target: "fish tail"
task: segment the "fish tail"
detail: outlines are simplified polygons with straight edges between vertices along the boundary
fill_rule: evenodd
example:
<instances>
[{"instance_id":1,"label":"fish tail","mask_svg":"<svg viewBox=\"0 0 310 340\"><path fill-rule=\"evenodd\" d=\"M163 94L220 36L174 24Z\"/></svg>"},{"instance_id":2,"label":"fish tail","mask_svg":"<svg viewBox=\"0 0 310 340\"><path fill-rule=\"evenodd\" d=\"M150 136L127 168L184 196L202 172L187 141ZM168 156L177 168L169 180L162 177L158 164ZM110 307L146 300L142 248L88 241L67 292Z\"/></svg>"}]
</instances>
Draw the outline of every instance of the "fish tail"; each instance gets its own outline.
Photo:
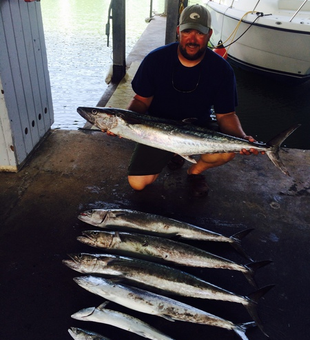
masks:
<instances>
[{"instance_id":1,"label":"fish tail","mask_svg":"<svg viewBox=\"0 0 310 340\"><path fill-rule=\"evenodd\" d=\"M280 169L284 174L290 176L288 171L279 156L279 152L280 146L288 136L292 134L300 125L301 124L297 124L279 134L267 143L267 145L271 146L271 148L265 152L274 165Z\"/></svg>"},{"instance_id":2,"label":"fish tail","mask_svg":"<svg viewBox=\"0 0 310 340\"><path fill-rule=\"evenodd\" d=\"M248 329L256 326L255 322L246 322L248 323L244 323L236 325L235 326L233 329L234 332L243 340L249 340L247 336L246 337L246 332Z\"/></svg>"},{"instance_id":3,"label":"fish tail","mask_svg":"<svg viewBox=\"0 0 310 340\"><path fill-rule=\"evenodd\" d=\"M248 303L245 307L250 315L252 317L256 324L262 332L266 337L269 337L264 330L261 319L260 318L257 311L257 305L260 298L265 295L268 291L274 287L274 285L269 285L260 289L255 292L250 294L248 297Z\"/></svg>"},{"instance_id":4,"label":"fish tail","mask_svg":"<svg viewBox=\"0 0 310 340\"><path fill-rule=\"evenodd\" d=\"M247 271L243 273L249 282L249 283L255 287L257 287L257 285L254 278L255 275L257 270L271 263L273 261L267 260L264 261L254 262L249 263L243 266L247 269Z\"/></svg>"},{"instance_id":5,"label":"fish tail","mask_svg":"<svg viewBox=\"0 0 310 340\"><path fill-rule=\"evenodd\" d=\"M242 247L241 242L242 239L246 236L252 231L254 230L252 227L251 229L247 229L234 234L235 235L230 236L231 242L232 240L231 244L235 249L238 252L246 258L251 261L252 261L248 254L246 254Z\"/></svg>"}]
</instances>

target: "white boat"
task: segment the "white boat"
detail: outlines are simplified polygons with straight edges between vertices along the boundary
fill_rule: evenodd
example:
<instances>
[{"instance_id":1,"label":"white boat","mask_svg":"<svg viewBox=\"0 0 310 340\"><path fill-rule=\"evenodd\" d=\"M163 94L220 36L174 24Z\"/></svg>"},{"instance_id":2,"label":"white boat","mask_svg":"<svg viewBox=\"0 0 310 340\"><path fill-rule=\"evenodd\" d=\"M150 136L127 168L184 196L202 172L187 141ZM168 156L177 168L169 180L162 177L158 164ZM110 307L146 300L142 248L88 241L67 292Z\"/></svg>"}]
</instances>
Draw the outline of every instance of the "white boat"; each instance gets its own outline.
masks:
<instances>
[{"instance_id":1,"label":"white boat","mask_svg":"<svg viewBox=\"0 0 310 340\"><path fill-rule=\"evenodd\" d=\"M209 0L205 2L211 14L213 32L211 43L216 46L221 40L228 51L228 59L236 63L241 67L271 75L284 77L288 79L303 81L310 79L310 1L305 0Z\"/></svg>"}]
</instances>

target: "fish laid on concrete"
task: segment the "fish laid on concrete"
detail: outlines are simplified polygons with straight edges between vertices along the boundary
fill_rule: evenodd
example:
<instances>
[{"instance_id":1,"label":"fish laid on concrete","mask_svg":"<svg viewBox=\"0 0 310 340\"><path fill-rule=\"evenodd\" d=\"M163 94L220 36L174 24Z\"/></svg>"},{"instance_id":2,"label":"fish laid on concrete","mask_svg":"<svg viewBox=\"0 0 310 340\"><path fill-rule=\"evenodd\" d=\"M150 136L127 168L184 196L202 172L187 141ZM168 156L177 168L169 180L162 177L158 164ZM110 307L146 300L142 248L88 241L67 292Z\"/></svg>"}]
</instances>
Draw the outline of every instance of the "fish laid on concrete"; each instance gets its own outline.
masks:
<instances>
[{"instance_id":1,"label":"fish laid on concrete","mask_svg":"<svg viewBox=\"0 0 310 340\"><path fill-rule=\"evenodd\" d=\"M196 247L183 243L160 237L143 234L131 233L116 231L87 230L82 232L83 236L76 237L81 242L97 248L101 248L118 251L123 254L141 255L150 258L157 258L169 262L175 263L179 265L195 267L223 269L238 271L242 272L251 284L255 286L254 275L256 270L270 263L270 261L251 262L245 265L238 264L230 260L216 255Z\"/></svg>"},{"instance_id":2,"label":"fish laid on concrete","mask_svg":"<svg viewBox=\"0 0 310 340\"><path fill-rule=\"evenodd\" d=\"M96 333L78 328L74 327L71 327L68 331L71 336L74 340L110 340L109 338L102 336Z\"/></svg>"},{"instance_id":3,"label":"fish laid on concrete","mask_svg":"<svg viewBox=\"0 0 310 340\"><path fill-rule=\"evenodd\" d=\"M195 298L217 300L242 304L246 309L258 326L262 326L256 309L258 301L272 286L265 287L251 294L247 297L238 295L212 284L186 272L167 266L147 261L109 254L92 254L82 253L75 255L69 255L73 260L63 260L63 263L72 269L82 273L91 274L101 274L114 276L132 281L170 293Z\"/></svg>"},{"instance_id":4,"label":"fish laid on concrete","mask_svg":"<svg viewBox=\"0 0 310 340\"><path fill-rule=\"evenodd\" d=\"M300 126L295 125L280 134L267 143L253 142L207 129L196 127L192 125L176 121L163 119L136 113L132 111L117 108L99 107L78 107L77 112L88 121L95 125L103 131L109 131L121 137L153 147L166 150L180 155L193 163L197 162L189 156L210 153L238 153L243 149L249 150L254 149L265 152L275 166L279 168L284 174L289 175L288 171L282 162L279 156L279 149L284 140Z\"/></svg>"},{"instance_id":5,"label":"fish laid on concrete","mask_svg":"<svg viewBox=\"0 0 310 340\"><path fill-rule=\"evenodd\" d=\"M106 324L128 331L137 334L142 337L154 340L174 340L170 337L146 323L138 319L126 314L105 308L106 304L105 302L96 308L94 307L85 308L75 313L70 316L75 319L85 321L89 321Z\"/></svg>"},{"instance_id":6,"label":"fish laid on concrete","mask_svg":"<svg viewBox=\"0 0 310 340\"><path fill-rule=\"evenodd\" d=\"M95 294L126 307L143 313L160 316L170 321L174 320L208 325L234 331L242 340L249 340L245 333L248 328L256 324L252 322L245 324L237 325L229 321L189 305L167 297L137 288L121 284L116 284L115 282L98 277L89 276L80 277L74 278L74 281L83 288Z\"/></svg>"},{"instance_id":7,"label":"fish laid on concrete","mask_svg":"<svg viewBox=\"0 0 310 340\"><path fill-rule=\"evenodd\" d=\"M241 245L241 240L253 229L247 229L237 233L229 237L223 235L191 224L162 216L133 210L123 209L92 209L79 214L78 218L82 221L91 225L103 228L117 227L120 228L137 230L149 233L154 233L171 237L178 237L186 239L206 241L229 243L240 253L246 257L249 258L244 252Z\"/></svg>"}]
</instances>

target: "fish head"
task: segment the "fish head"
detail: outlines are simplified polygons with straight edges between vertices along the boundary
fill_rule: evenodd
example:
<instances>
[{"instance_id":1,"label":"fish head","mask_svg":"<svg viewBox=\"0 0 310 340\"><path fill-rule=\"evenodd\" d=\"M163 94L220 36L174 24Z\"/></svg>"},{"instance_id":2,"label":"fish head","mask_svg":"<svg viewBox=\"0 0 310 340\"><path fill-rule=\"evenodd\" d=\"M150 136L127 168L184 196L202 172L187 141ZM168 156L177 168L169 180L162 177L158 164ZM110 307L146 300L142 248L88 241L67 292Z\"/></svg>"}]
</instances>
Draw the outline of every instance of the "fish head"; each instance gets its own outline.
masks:
<instances>
[{"instance_id":1,"label":"fish head","mask_svg":"<svg viewBox=\"0 0 310 340\"><path fill-rule=\"evenodd\" d=\"M86 336L85 332L82 329L74 327L72 327L68 329L68 331L72 338L76 340L83 340L87 339Z\"/></svg>"},{"instance_id":2,"label":"fish head","mask_svg":"<svg viewBox=\"0 0 310 340\"><path fill-rule=\"evenodd\" d=\"M86 236L87 237L83 236L79 236L78 235L77 240L80 242L84 244L86 244L90 246L95 247L97 246L97 243L95 239L90 238Z\"/></svg>"},{"instance_id":3,"label":"fish head","mask_svg":"<svg viewBox=\"0 0 310 340\"><path fill-rule=\"evenodd\" d=\"M95 312L96 308L94 307L89 307L87 308L81 309L81 310L71 315L72 318L78 320L83 320L90 316ZM76 331L72 330L72 326L71 328L71 332L75 334L75 332ZM72 334L69 331L70 335Z\"/></svg>"},{"instance_id":4,"label":"fish head","mask_svg":"<svg viewBox=\"0 0 310 340\"><path fill-rule=\"evenodd\" d=\"M91 230L87 230L82 232L83 236L76 238L81 242L87 244L94 247L99 246L102 248L109 248L113 242L114 234L116 233L105 231Z\"/></svg>"},{"instance_id":5,"label":"fish head","mask_svg":"<svg viewBox=\"0 0 310 340\"><path fill-rule=\"evenodd\" d=\"M82 273L86 273L95 272L97 263L97 256L95 255L83 253L78 253L80 254L71 254L67 255L72 259L70 260L64 260L62 261L65 265L74 270Z\"/></svg>"},{"instance_id":6,"label":"fish head","mask_svg":"<svg viewBox=\"0 0 310 340\"><path fill-rule=\"evenodd\" d=\"M80 213L78 217L78 219L79 219L84 222L92 225L100 227L104 227L105 226L108 219L108 216L109 210L99 209L90 209L92 210L85 211Z\"/></svg>"},{"instance_id":7,"label":"fish head","mask_svg":"<svg viewBox=\"0 0 310 340\"><path fill-rule=\"evenodd\" d=\"M109 108L91 107L78 107L77 110L78 113L91 124L95 125L103 131L107 131L111 130L117 126L118 124L117 120L118 120L117 116L113 113L115 112Z\"/></svg>"},{"instance_id":8,"label":"fish head","mask_svg":"<svg viewBox=\"0 0 310 340\"><path fill-rule=\"evenodd\" d=\"M63 263L68 266L68 267L81 273L100 273L104 271L108 267L109 263L114 261L118 258L114 255L108 254L96 254L80 253L78 254L71 254L67 255L72 259L70 260L63 260Z\"/></svg>"},{"instance_id":9,"label":"fish head","mask_svg":"<svg viewBox=\"0 0 310 340\"><path fill-rule=\"evenodd\" d=\"M114 283L111 280L105 279L101 277L89 275L87 276L74 277L73 280L81 287L87 290L96 294L97 291L111 287Z\"/></svg>"},{"instance_id":10,"label":"fish head","mask_svg":"<svg viewBox=\"0 0 310 340\"><path fill-rule=\"evenodd\" d=\"M89 122L93 124L95 123L95 117L97 113L96 109L95 108L85 107L78 107L77 110L78 113L85 119Z\"/></svg>"},{"instance_id":11,"label":"fish head","mask_svg":"<svg viewBox=\"0 0 310 340\"><path fill-rule=\"evenodd\" d=\"M68 330L68 331L72 338L76 340L104 340L104 339L108 340L108 338L106 338L98 334L91 331L84 330L80 328L72 327Z\"/></svg>"}]
</instances>

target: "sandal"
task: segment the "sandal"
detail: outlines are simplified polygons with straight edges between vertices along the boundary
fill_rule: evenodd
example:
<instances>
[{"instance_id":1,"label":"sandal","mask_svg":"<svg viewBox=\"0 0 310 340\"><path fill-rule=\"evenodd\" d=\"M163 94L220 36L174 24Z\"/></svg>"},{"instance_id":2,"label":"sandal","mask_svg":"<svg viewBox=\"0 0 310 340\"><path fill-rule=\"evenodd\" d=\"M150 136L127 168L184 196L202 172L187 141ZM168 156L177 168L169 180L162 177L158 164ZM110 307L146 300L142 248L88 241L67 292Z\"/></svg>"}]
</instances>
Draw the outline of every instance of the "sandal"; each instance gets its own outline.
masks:
<instances>
[{"instance_id":1,"label":"sandal","mask_svg":"<svg viewBox=\"0 0 310 340\"><path fill-rule=\"evenodd\" d=\"M189 174L191 175L187 175L187 181L189 182L193 196L199 197L203 197L208 195L209 190L210 190L205 180L205 176L200 174Z\"/></svg>"},{"instance_id":2,"label":"sandal","mask_svg":"<svg viewBox=\"0 0 310 340\"><path fill-rule=\"evenodd\" d=\"M179 169L184 165L185 161L185 159L177 154L174 154L171 158L167 165L168 168L173 171Z\"/></svg>"}]
</instances>

